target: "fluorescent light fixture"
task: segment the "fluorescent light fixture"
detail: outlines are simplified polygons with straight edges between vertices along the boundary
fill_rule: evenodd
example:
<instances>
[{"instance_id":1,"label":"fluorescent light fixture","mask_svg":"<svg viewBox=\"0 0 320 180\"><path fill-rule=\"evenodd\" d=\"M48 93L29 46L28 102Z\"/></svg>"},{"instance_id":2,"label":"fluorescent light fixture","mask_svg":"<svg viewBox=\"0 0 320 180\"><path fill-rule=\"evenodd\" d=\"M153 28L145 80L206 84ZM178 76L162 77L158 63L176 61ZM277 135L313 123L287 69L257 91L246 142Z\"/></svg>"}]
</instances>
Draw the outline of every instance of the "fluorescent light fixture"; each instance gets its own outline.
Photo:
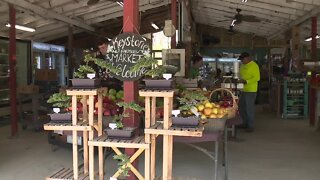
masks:
<instances>
[{"instance_id":1,"label":"fluorescent light fixture","mask_svg":"<svg viewBox=\"0 0 320 180\"><path fill-rule=\"evenodd\" d=\"M122 7L124 6L124 3L121 1L117 1L117 4Z\"/></svg>"},{"instance_id":2,"label":"fluorescent light fixture","mask_svg":"<svg viewBox=\"0 0 320 180\"><path fill-rule=\"evenodd\" d=\"M30 32L34 32L36 30L33 28L31 28L19 25L15 25L15 28L21 30ZM4 26L8 27L12 27L11 26L9 23Z\"/></svg>"},{"instance_id":3,"label":"fluorescent light fixture","mask_svg":"<svg viewBox=\"0 0 320 180\"><path fill-rule=\"evenodd\" d=\"M311 41L312 39L312 37L309 37L304 40L306 41ZM320 38L319 34L318 36L317 34L315 38L318 39Z\"/></svg>"},{"instance_id":4,"label":"fluorescent light fixture","mask_svg":"<svg viewBox=\"0 0 320 180\"><path fill-rule=\"evenodd\" d=\"M231 26L235 26L236 19L233 19L232 24L231 22Z\"/></svg>"},{"instance_id":5,"label":"fluorescent light fixture","mask_svg":"<svg viewBox=\"0 0 320 180\"><path fill-rule=\"evenodd\" d=\"M248 1L246 0L242 0L242 2L246 3Z\"/></svg>"},{"instance_id":6,"label":"fluorescent light fixture","mask_svg":"<svg viewBox=\"0 0 320 180\"><path fill-rule=\"evenodd\" d=\"M159 28L156 24L152 22L151 25L154 29L158 30Z\"/></svg>"}]
</instances>

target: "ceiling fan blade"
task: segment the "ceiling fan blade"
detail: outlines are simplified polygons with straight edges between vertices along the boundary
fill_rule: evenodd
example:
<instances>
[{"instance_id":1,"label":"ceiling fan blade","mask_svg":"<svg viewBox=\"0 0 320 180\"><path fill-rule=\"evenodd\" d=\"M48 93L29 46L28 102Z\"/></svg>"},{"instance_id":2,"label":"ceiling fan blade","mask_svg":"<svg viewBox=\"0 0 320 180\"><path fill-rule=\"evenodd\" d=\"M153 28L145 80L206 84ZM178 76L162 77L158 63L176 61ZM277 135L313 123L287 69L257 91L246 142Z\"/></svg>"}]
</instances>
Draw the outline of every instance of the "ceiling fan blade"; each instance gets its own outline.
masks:
<instances>
[{"instance_id":1,"label":"ceiling fan blade","mask_svg":"<svg viewBox=\"0 0 320 180\"><path fill-rule=\"evenodd\" d=\"M87 5L93 5L99 2L99 0L88 0Z\"/></svg>"}]
</instances>

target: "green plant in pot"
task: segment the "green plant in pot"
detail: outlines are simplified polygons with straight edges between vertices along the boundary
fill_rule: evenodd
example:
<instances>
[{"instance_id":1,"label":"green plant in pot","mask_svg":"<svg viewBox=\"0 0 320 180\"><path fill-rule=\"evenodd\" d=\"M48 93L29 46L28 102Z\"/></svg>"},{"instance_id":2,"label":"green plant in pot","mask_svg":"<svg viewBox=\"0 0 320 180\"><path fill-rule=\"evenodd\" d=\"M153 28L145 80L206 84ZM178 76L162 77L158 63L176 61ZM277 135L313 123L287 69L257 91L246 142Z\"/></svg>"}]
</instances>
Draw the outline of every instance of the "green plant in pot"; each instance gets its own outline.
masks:
<instances>
[{"instance_id":1,"label":"green plant in pot","mask_svg":"<svg viewBox=\"0 0 320 180\"><path fill-rule=\"evenodd\" d=\"M109 138L129 138L133 137L135 128L131 127L124 127L123 120L124 118L128 118L129 116L128 112L126 111L130 109L139 113L143 111L145 109L144 108L137 104L133 102L128 103L124 102L118 102L117 104L119 107L123 109L121 114L112 116L113 123L109 123L109 128L108 128L105 130Z\"/></svg>"},{"instance_id":2,"label":"green plant in pot","mask_svg":"<svg viewBox=\"0 0 320 180\"><path fill-rule=\"evenodd\" d=\"M125 180L129 175L129 173L130 167L128 167L128 163L130 163L130 158L129 156L125 154L120 154L122 155L115 155L114 154L113 159L118 161L118 170L120 170L120 173L118 178L110 178L110 180L112 179L123 180L121 179Z\"/></svg>"},{"instance_id":3,"label":"green plant in pot","mask_svg":"<svg viewBox=\"0 0 320 180\"><path fill-rule=\"evenodd\" d=\"M144 79L146 86L146 88L157 89L170 89L174 88L174 81L172 78L172 74L176 74L175 73L178 69L173 66L165 65L158 65L158 61L152 57L148 55L144 56L138 60L134 66L129 70L132 72L138 72L142 69L146 70L145 71L145 76L150 77Z\"/></svg>"},{"instance_id":4,"label":"green plant in pot","mask_svg":"<svg viewBox=\"0 0 320 180\"><path fill-rule=\"evenodd\" d=\"M73 115L69 112L69 108L71 105L71 97L66 94L67 93L59 92L61 93L56 93L52 94L48 100L47 99L47 103L52 104L53 109L54 113L53 114L49 114L51 119L51 121L53 121L57 123L62 122L71 122L71 115Z\"/></svg>"},{"instance_id":5,"label":"green plant in pot","mask_svg":"<svg viewBox=\"0 0 320 180\"><path fill-rule=\"evenodd\" d=\"M179 103L179 107L178 110L173 110L172 113L174 116L172 117L172 121L173 125L178 126L197 126L199 122L200 118L200 115L197 110L196 105L202 102L207 100L207 97L202 94L201 92L184 90L181 94L181 97L178 98Z\"/></svg>"},{"instance_id":6,"label":"green plant in pot","mask_svg":"<svg viewBox=\"0 0 320 180\"><path fill-rule=\"evenodd\" d=\"M72 79L71 78L73 87L83 88L88 87L96 87L100 85L101 79L97 77L97 70L100 68L106 71L114 72L118 72L118 69L114 67L109 63L104 60L97 58L94 57L90 55L86 55L84 60L85 64L86 65L80 65L78 69L74 73L74 79Z\"/></svg>"}]
</instances>

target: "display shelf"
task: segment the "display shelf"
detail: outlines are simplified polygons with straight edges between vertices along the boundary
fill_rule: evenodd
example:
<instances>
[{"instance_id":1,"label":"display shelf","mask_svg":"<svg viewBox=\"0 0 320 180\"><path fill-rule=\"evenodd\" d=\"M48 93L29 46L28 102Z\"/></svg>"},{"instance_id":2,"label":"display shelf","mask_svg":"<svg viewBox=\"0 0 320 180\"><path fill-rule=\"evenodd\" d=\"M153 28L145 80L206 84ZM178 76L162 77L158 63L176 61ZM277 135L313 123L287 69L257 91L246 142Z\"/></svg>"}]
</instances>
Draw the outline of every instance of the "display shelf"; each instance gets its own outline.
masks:
<instances>
[{"instance_id":1,"label":"display shelf","mask_svg":"<svg viewBox=\"0 0 320 180\"><path fill-rule=\"evenodd\" d=\"M296 116L297 118L302 117L305 119L307 118L308 108L308 90L309 92L308 83L305 81L300 80L298 81L292 81L293 77L284 80L283 97L283 118L287 119L288 118L292 118ZM304 78L299 78L302 79ZM294 114L291 113L293 112Z\"/></svg>"},{"instance_id":2,"label":"display shelf","mask_svg":"<svg viewBox=\"0 0 320 180\"><path fill-rule=\"evenodd\" d=\"M74 180L74 174L72 169L68 168L62 168L46 178L46 180ZM86 174L84 174L83 168L80 172L79 170L79 175L78 180L89 180L89 176L86 172Z\"/></svg>"},{"instance_id":3,"label":"display shelf","mask_svg":"<svg viewBox=\"0 0 320 180\"><path fill-rule=\"evenodd\" d=\"M198 126L200 127L191 127L187 128L175 127L171 127L168 129L164 129L163 127L163 123L158 122L149 128L146 128L145 130L145 134L149 134L166 135L181 136L198 137L202 137L203 131L204 131L204 127L201 125Z\"/></svg>"},{"instance_id":4,"label":"display shelf","mask_svg":"<svg viewBox=\"0 0 320 180\"><path fill-rule=\"evenodd\" d=\"M73 170L69 169L62 169L57 173L49 177L49 179L63 179L65 178L61 176L69 175L65 179L73 179L80 180L89 179L94 180L94 171L90 171L92 174L89 173L89 168L93 170L94 164L94 160L93 153L94 155L94 150L93 146L88 146L88 142L94 138L95 130L97 131L98 136L102 136L102 92L107 88L96 88L94 89L67 89L66 93L71 96L72 114L72 123L57 123L51 122L44 125L44 130L68 130L72 131L73 163ZM78 138L77 138L80 133L83 135L83 169L79 168L78 142ZM83 107L82 118L78 118L77 105L79 96L82 98ZM99 118L95 119L94 111L96 103L95 102L95 96L97 96L98 112L98 117ZM98 148L99 158L103 153L103 148Z\"/></svg>"},{"instance_id":5,"label":"display shelf","mask_svg":"<svg viewBox=\"0 0 320 180\"><path fill-rule=\"evenodd\" d=\"M93 130L93 126L89 126L89 123L87 122L83 122L79 123L76 125L72 125L72 123L57 123L49 122L51 123L44 124L44 130L63 130L68 131L68 130L85 131L89 131Z\"/></svg>"},{"instance_id":6,"label":"display shelf","mask_svg":"<svg viewBox=\"0 0 320 180\"><path fill-rule=\"evenodd\" d=\"M145 143L144 136L134 137L136 138L126 140L118 139L111 139L107 137L108 136L104 134L104 135L98 137L93 139L93 140L88 142L89 145L96 146L110 147L127 148L149 148L149 144Z\"/></svg>"},{"instance_id":7,"label":"display shelf","mask_svg":"<svg viewBox=\"0 0 320 180\"><path fill-rule=\"evenodd\" d=\"M117 148L130 148L137 149L133 155L128 159L130 159L126 166L130 168L130 172L131 170L135 176L140 180L149 180L149 170L145 170L145 177L143 177L140 173L132 164L144 151L146 151L145 156L145 161L149 163L149 159L147 151L149 150L150 146L150 144L145 142L144 136L139 136L132 139L122 140L124 139L111 139L106 135L102 135L89 141L88 144L91 148L92 147L96 146L100 148L105 147L111 147L111 149L118 155L122 155L123 153ZM101 180L104 179L104 159L103 154L99 154L99 175ZM115 178L119 177L122 171L122 169L118 169L117 172L111 177ZM92 174L95 168L91 168L93 169L90 169L90 174ZM90 158L94 158L92 153Z\"/></svg>"}]
</instances>

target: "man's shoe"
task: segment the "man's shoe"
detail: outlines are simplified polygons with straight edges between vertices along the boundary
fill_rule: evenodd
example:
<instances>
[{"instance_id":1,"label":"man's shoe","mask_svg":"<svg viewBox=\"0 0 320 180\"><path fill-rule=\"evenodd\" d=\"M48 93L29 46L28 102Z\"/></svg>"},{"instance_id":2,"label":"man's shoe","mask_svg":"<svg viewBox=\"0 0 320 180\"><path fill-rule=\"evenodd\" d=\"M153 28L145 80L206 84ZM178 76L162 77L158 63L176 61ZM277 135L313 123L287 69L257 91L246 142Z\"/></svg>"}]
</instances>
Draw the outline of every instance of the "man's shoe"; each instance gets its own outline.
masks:
<instances>
[{"instance_id":1,"label":"man's shoe","mask_svg":"<svg viewBox=\"0 0 320 180\"><path fill-rule=\"evenodd\" d=\"M245 131L249 133L254 132L254 128L250 127L246 128Z\"/></svg>"}]
</instances>

